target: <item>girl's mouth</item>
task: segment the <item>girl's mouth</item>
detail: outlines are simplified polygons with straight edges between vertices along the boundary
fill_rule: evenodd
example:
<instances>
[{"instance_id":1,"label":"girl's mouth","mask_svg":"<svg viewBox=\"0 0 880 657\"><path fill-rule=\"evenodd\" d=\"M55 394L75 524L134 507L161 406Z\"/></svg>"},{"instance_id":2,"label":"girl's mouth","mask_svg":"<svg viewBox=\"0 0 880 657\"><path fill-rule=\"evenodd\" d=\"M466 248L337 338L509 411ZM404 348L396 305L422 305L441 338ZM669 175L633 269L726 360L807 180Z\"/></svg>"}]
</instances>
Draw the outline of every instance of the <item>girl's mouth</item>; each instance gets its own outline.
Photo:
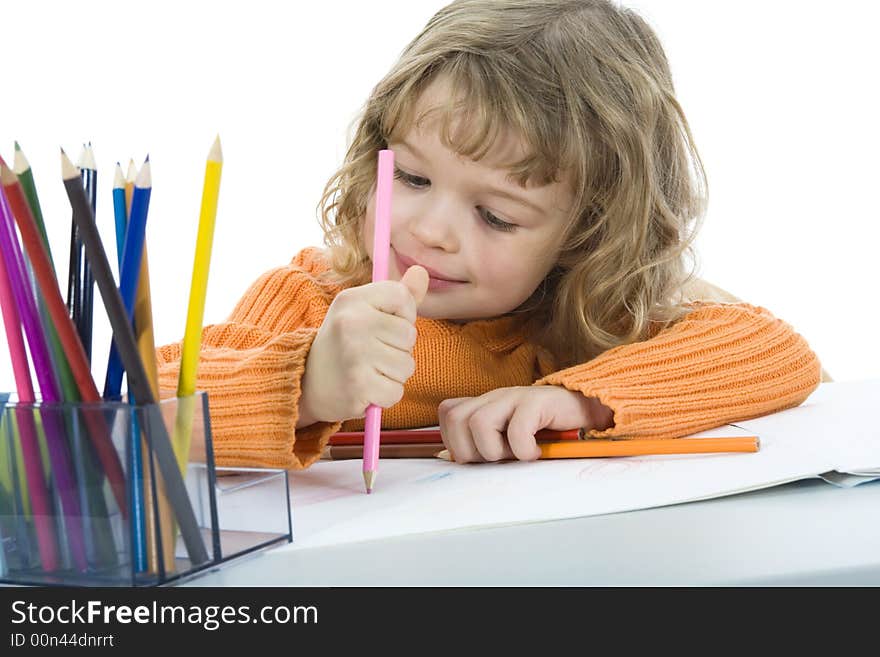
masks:
<instances>
[{"instance_id":1,"label":"girl's mouth","mask_svg":"<svg viewBox=\"0 0 880 657\"><path fill-rule=\"evenodd\" d=\"M429 275L429 291L449 290L466 284L466 281L448 278L443 274L435 270L412 259L402 255L395 251L394 254L398 269L401 275L411 266L418 265L426 269Z\"/></svg>"}]
</instances>

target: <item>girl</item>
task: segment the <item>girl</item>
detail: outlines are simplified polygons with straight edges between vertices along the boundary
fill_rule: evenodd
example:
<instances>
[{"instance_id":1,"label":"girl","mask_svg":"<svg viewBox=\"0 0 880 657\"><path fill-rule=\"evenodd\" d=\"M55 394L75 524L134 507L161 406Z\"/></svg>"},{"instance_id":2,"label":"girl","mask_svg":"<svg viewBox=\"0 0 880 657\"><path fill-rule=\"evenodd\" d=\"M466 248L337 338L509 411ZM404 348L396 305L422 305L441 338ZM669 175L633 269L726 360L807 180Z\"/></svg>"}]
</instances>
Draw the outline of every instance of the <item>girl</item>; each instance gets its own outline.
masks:
<instances>
[{"instance_id":1,"label":"girl","mask_svg":"<svg viewBox=\"0 0 880 657\"><path fill-rule=\"evenodd\" d=\"M204 328L197 387L208 392L217 460L221 464L305 468L319 458L331 433L361 429L368 404L381 405L385 429L440 425L444 442L459 462L537 458L536 430L584 428L594 437L658 438L679 436L799 405L820 382L820 364L804 339L764 309L745 304L692 277L684 263L706 204L704 173L683 112L677 103L666 58L656 36L639 16L606 0L458 0L435 15L369 97L343 165L328 183L320 208L327 249L305 248L288 265L266 272L244 295L226 322ZM396 153L389 282L370 283L377 151L387 147ZM179 344L159 349L162 396L174 395L180 356Z\"/></svg>"}]
</instances>

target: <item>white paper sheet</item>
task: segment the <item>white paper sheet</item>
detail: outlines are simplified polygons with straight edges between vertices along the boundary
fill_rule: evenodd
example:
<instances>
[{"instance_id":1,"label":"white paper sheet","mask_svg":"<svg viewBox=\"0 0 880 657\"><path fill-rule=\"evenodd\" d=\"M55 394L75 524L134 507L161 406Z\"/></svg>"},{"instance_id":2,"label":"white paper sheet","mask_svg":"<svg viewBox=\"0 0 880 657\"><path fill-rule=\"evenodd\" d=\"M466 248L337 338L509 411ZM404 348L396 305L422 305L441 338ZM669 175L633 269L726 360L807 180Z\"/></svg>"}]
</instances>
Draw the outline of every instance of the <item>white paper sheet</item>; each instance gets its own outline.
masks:
<instances>
[{"instance_id":1,"label":"white paper sheet","mask_svg":"<svg viewBox=\"0 0 880 657\"><path fill-rule=\"evenodd\" d=\"M462 465L429 459L382 459L373 493L365 495L360 460L319 462L304 471L290 473L295 542L282 550L384 538L408 534L570 518L654 507L733 494L813 477L832 470L846 472L849 467L863 472L880 468L880 433L872 412L880 397L880 381L823 384L802 406L759 419L736 423L742 430L761 436L759 453L658 456ZM735 428L724 427L697 435L733 435Z\"/></svg>"}]
</instances>

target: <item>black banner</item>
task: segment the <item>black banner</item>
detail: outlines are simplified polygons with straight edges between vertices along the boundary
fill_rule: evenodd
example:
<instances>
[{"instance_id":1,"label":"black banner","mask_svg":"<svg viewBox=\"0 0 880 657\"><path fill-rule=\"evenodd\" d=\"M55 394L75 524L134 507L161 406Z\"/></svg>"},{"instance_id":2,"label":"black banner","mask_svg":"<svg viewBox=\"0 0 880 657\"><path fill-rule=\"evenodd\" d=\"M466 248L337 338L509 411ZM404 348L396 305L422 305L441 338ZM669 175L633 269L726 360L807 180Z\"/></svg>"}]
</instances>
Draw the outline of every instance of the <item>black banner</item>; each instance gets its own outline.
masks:
<instances>
[{"instance_id":1,"label":"black banner","mask_svg":"<svg viewBox=\"0 0 880 657\"><path fill-rule=\"evenodd\" d=\"M762 606L768 611L814 600L802 589L475 588L152 588L146 589L98 588L0 587L0 655L12 656L24 651L83 648L93 651L120 651L163 650L161 657L171 657L185 650L248 650L247 657L271 657L271 652L296 649L350 650L363 643L367 654L391 645L419 649L444 645L459 646L489 640L495 645L508 644L521 649L533 644L545 650L593 634L629 641L647 636L668 637L671 629L697 626L703 631L729 632L732 617L742 626L762 624ZM815 599L828 595L828 589L816 589ZM775 611L774 629L784 629ZM809 613L798 615L801 630Z\"/></svg>"}]
</instances>

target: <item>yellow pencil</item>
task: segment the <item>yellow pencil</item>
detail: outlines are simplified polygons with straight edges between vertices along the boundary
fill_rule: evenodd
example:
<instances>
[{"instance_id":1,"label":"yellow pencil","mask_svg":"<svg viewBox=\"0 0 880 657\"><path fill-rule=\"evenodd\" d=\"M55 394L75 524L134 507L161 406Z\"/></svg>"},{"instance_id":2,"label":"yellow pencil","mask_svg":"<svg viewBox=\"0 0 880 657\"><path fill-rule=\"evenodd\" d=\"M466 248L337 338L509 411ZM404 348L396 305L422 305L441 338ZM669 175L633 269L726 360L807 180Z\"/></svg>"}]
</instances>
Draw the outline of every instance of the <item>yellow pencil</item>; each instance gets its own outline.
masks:
<instances>
[{"instance_id":1,"label":"yellow pencil","mask_svg":"<svg viewBox=\"0 0 880 657\"><path fill-rule=\"evenodd\" d=\"M194 410L194 395L196 391L196 377L199 355L207 285L223 160L220 140L218 135L207 157L190 293L185 331L182 346L177 392L178 404L173 441L181 471L184 472L188 463Z\"/></svg>"}]
</instances>

